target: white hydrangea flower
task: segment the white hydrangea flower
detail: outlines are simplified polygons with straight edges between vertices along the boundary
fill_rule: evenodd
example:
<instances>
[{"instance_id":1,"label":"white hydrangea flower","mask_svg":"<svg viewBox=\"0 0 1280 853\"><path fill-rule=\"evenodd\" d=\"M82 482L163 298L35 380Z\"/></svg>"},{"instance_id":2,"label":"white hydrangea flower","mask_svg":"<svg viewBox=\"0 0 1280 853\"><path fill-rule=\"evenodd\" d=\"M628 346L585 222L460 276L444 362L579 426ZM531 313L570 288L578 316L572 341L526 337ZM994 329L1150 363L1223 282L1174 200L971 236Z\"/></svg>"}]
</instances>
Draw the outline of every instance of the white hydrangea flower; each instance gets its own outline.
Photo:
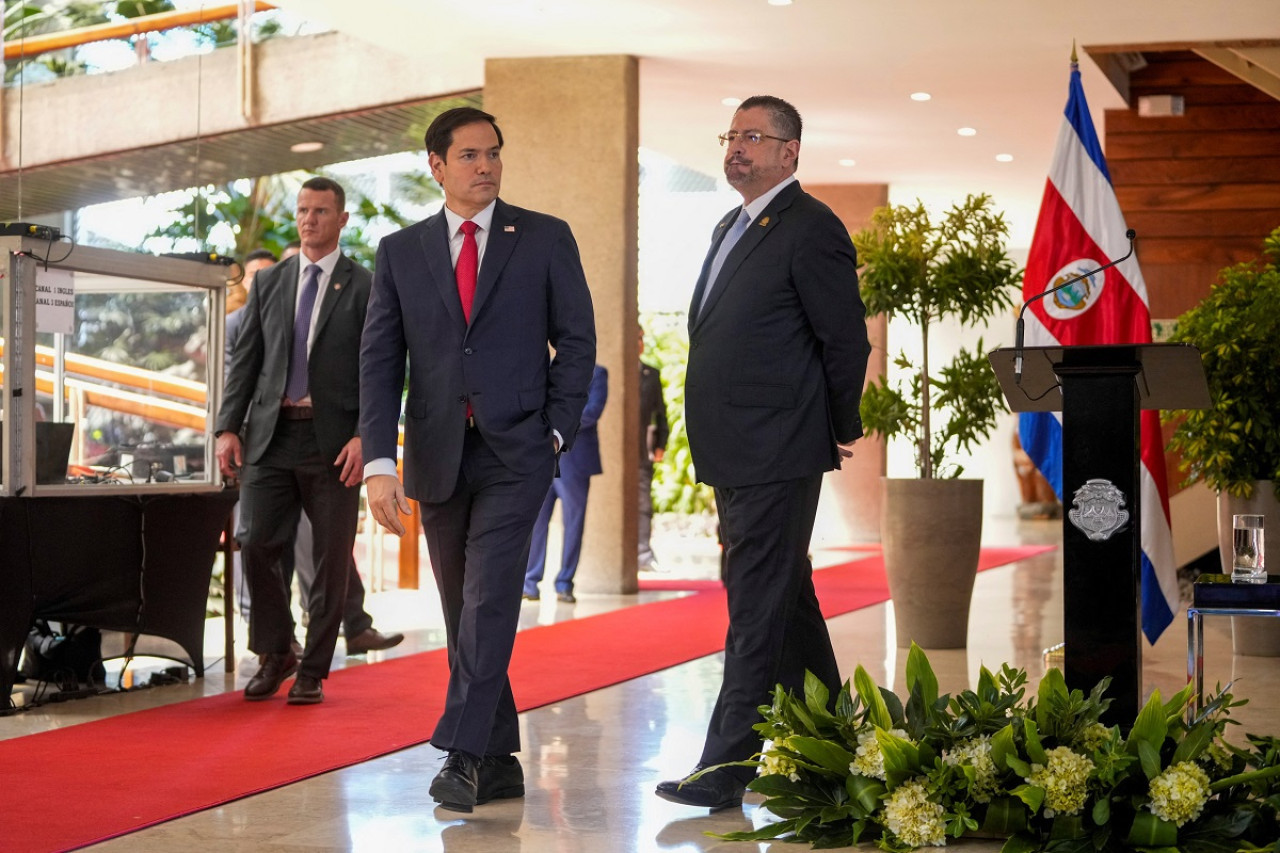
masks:
<instances>
[{"instance_id":1,"label":"white hydrangea flower","mask_svg":"<svg viewBox=\"0 0 1280 853\"><path fill-rule=\"evenodd\" d=\"M1045 790L1044 813L1047 818L1058 814L1074 815L1080 812L1087 798L1087 781L1095 766L1093 761L1063 745L1050 750L1047 754L1048 765L1032 764L1032 773L1025 779L1028 783Z\"/></svg>"},{"instance_id":2,"label":"white hydrangea flower","mask_svg":"<svg viewBox=\"0 0 1280 853\"><path fill-rule=\"evenodd\" d=\"M943 806L929 799L924 785L920 779L914 779L899 786L886 798L883 810L883 817L886 826L902 843L913 847L930 846L945 846L945 827Z\"/></svg>"},{"instance_id":3,"label":"white hydrangea flower","mask_svg":"<svg viewBox=\"0 0 1280 853\"><path fill-rule=\"evenodd\" d=\"M882 780L886 778L883 755L876 737L876 732L874 728L858 734L858 743L854 760L850 765L850 773ZM900 729L893 729L889 733L905 740L909 740L907 733Z\"/></svg>"},{"instance_id":4,"label":"white hydrangea flower","mask_svg":"<svg viewBox=\"0 0 1280 853\"><path fill-rule=\"evenodd\" d=\"M763 753L761 760L761 775L778 775L787 777L792 782L800 781L797 765L792 758L772 750Z\"/></svg>"},{"instance_id":5,"label":"white hydrangea flower","mask_svg":"<svg viewBox=\"0 0 1280 853\"><path fill-rule=\"evenodd\" d=\"M953 748L944 752L943 757L944 762L951 765L968 765L975 769L975 781L969 790L975 802L988 803L999 790L999 783L997 769L991 756L991 738L987 734L957 743Z\"/></svg>"},{"instance_id":6,"label":"white hydrangea flower","mask_svg":"<svg viewBox=\"0 0 1280 853\"><path fill-rule=\"evenodd\" d=\"M1208 774L1195 763L1183 761L1171 766L1151 780L1149 790L1151 801L1148 806L1151 812L1161 819L1175 824L1179 827L1199 816L1210 794Z\"/></svg>"}]
</instances>

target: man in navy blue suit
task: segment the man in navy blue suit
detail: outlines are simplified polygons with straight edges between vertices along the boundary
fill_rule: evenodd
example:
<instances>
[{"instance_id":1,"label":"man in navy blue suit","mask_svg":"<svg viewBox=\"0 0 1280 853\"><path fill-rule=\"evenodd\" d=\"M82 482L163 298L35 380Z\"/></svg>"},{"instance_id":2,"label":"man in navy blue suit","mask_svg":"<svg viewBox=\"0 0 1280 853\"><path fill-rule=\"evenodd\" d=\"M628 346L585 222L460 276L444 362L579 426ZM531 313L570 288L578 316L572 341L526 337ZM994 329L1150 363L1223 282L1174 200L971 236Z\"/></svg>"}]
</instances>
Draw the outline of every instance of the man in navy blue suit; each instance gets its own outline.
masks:
<instances>
[{"instance_id":1,"label":"man in navy blue suit","mask_svg":"<svg viewBox=\"0 0 1280 853\"><path fill-rule=\"evenodd\" d=\"M553 480L533 529L524 583L524 600L539 600L538 586L544 577L549 524L556 500L560 501L564 528L561 567L554 582L558 600L565 603L575 603L573 583L580 557L590 483L590 477L602 473L597 423L606 403L608 391L607 369L596 364L573 452L561 455L559 463L559 476Z\"/></svg>"},{"instance_id":2,"label":"man in navy blue suit","mask_svg":"<svg viewBox=\"0 0 1280 853\"><path fill-rule=\"evenodd\" d=\"M444 191L445 209L380 241L360 358L360 433L364 441L369 512L380 525L398 535L404 531L397 512L409 512L406 496L420 501L424 532L446 620L450 673L445 708L430 741L449 754L428 792L444 808L465 812L492 799L524 796L523 772L514 754L521 749L517 713L507 672L517 628L531 531L554 474L557 455L573 447L596 359L593 306L574 237L564 221L499 200L503 139L494 117L468 106L443 112L430 125L425 138L432 174ZM396 475L397 432L404 398L403 487Z\"/></svg>"}]
</instances>

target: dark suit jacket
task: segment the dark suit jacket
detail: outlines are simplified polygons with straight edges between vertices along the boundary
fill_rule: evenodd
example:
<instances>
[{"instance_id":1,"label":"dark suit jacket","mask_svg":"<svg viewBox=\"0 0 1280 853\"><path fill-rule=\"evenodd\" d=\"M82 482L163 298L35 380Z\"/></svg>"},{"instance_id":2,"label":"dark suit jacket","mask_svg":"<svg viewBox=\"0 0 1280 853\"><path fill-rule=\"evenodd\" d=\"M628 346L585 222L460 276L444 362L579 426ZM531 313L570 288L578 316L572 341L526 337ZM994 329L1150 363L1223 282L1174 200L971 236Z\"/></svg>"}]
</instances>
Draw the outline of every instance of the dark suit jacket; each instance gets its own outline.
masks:
<instances>
[{"instance_id":1,"label":"dark suit jacket","mask_svg":"<svg viewBox=\"0 0 1280 853\"><path fill-rule=\"evenodd\" d=\"M782 190L752 223L728 255L705 306L698 311L712 257L741 208L733 210L717 225L690 312L690 349L686 380L686 425L697 479L717 487L739 487L807 476L840 467L837 446L862 436L859 406L869 351L863 305L857 289L856 255L848 232L832 211L793 183Z\"/></svg>"},{"instance_id":2,"label":"dark suit jacket","mask_svg":"<svg viewBox=\"0 0 1280 853\"><path fill-rule=\"evenodd\" d=\"M560 477L565 478L586 478L603 473L600 453L599 438L597 425L608 397L608 376L606 368L596 364L589 388L588 399L581 416L580 425L572 450L563 454L559 461Z\"/></svg>"},{"instance_id":3,"label":"dark suit jacket","mask_svg":"<svg viewBox=\"0 0 1280 853\"><path fill-rule=\"evenodd\" d=\"M463 316L449 249L448 229L443 211L381 240L361 357L361 432L365 459L394 458L407 351L411 365L405 411L404 487L407 497L430 502L444 502L454 491L461 462L468 401L483 438L505 466L519 473L531 472L552 453L552 428L562 435L566 451L572 448L595 362L594 311L574 238L565 221L497 201L480 268L470 325ZM548 362L548 340L557 352Z\"/></svg>"},{"instance_id":4,"label":"dark suit jacket","mask_svg":"<svg viewBox=\"0 0 1280 853\"><path fill-rule=\"evenodd\" d=\"M669 433L662 383L658 369L641 361L640 367L639 442L639 459L642 470L652 466L652 455L655 449L665 448Z\"/></svg>"},{"instance_id":5,"label":"dark suit jacket","mask_svg":"<svg viewBox=\"0 0 1280 853\"><path fill-rule=\"evenodd\" d=\"M217 431L240 431L248 421L245 439L245 461L252 465L264 454L274 432L287 378L296 307L299 255L260 271L251 290L216 423ZM341 255L322 299L308 364L316 433L321 453L335 459L345 444L357 434L359 399L358 360L371 280L369 271Z\"/></svg>"}]
</instances>

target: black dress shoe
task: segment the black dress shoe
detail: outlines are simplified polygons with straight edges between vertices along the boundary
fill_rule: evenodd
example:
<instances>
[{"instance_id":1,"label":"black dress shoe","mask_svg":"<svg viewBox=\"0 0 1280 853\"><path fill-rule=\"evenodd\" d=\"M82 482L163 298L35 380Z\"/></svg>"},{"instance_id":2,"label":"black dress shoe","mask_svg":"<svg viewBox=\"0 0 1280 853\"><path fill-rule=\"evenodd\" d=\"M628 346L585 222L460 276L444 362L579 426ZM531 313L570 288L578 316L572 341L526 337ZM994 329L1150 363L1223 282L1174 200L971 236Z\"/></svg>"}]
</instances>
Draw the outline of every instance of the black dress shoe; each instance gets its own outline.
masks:
<instances>
[{"instance_id":1,"label":"black dress shoe","mask_svg":"<svg viewBox=\"0 0 1280 853\"><path fill-rule=\"evenodd\" d=\"M486 755L482 758L479 770L476 804L484 804L496 799L507 799L523 797L525 793L523 770L517 758L512 755Z\"/></svg>"},{"instance_id":2,"label":"black dress shoe","mask_svg":"<svg viewBox=\"0 0 1280 853\"><path fill-rule=\"evenodd\" d=\"M400 633L383 634L371 626L355 636L346 639L346 650L348 655L364 654L370 651L379 651L389 649L398 645L404 640L404 635Z\"/></svg>"},{"instance_id":3,"label":"black dress shoe","mask_svg":"<svg viewBox=\"0 0 1280 853\"><path fill-rule=\"evenodd\" d=\"M561 592L557 594L557 601L564 603L576 603L577 599L572 592Z\"/></svg>"},{"instance_id":4,"label":"black dress shoe","mask_svg":"<svg viewBox=\"0 0 1280 853\"><path fill-rule=\"evenodd\" d=\"M298 665L298 657L290 651L286 653L277 653L267 654L256 674L251 678L244 690L245 700L258 701L269 699L277 692L284 680L296 672Z\"/></svg>"},{"instance_id":5,"label":"black dress shoe","mask_svg":"<svg viewBox=\"0 0 1280 853\"><path fill-rule=\"evenodd\" d=\"M324 698L321 679L303 675L299 675L290 689L287 696L287 704L298 705L319 704Z\"/></svg>"},{"instance_id":6,"label":"black dress shoe","mask_svg":"<svg viewBox=\"0 0 1280 853\"><path fill-rule=\"evenodd\" d=\"M471 812L477 801L480 759L460 750L451 750L443 766L431 784L428 792L442 808L467 813Z\"/></svg>"},{"instance_id":7,"label":"black dress shoe","mask_svg":"<svg viewBox=\"0 0 1280 853\"><path fill-rule=\"evenodd\" d=\"M683 779L659 782L655 792L660 798L673 802L692 806L703 807L716 811L741 805L746 785L726 770L720 769L707 773L692 781L688 781L688 775ZM690 775L691 776L702 770L706 765L699 764Z\"/></svg>"}]
</instances>

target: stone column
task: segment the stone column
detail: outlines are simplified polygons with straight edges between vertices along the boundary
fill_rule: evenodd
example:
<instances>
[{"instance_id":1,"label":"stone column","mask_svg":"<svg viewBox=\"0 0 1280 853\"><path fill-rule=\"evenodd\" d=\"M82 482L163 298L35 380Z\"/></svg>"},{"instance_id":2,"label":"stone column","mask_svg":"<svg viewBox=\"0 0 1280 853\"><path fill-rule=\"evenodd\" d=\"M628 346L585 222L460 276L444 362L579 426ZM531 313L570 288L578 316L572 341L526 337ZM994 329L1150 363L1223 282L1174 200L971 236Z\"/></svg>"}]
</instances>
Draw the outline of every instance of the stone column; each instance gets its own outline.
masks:
<instances>
[{"instance_id":1,"label":"stone column","mask_svg":"<svg viewBox=\"0 0 1280 853\"><path fill-rule=\"evenodd\" d=\"M592 479L582 556L574 585L579 592L631 593L637 590L637 467L638 371L636 349L637 310L638 62L632 55L486 60L483 108L494 115L505 137L502 197L510 203L558 216L570 224L578 243L595 307L599 362L609 371L609 396L598 427L604 473ZM558 541L559 531L553 521L552 541ZM553 577L558 569L548 565L547 577Z\"/></svg>"},{"instance_id":2,"label":"stone column","mask_svg":"<svg viewBox=\"0 0 1280 853\"><path fill-rule=\"evenodd\" d=\"M825 477L813 538L814 548L880 541L880 479L886 473L886 451L882 439L863 438L854 444L852 459L845 461L840 470L829 472ZM888 186L881 184L838 184L826 185L804 184L805 189L832 209L851 233L869 227L872 210L888 203ZM880 316L868 321L868 330L873 349L867 370L867 379L871 381L886 371L886 317Z\"/></svg>"}]
</instances>

